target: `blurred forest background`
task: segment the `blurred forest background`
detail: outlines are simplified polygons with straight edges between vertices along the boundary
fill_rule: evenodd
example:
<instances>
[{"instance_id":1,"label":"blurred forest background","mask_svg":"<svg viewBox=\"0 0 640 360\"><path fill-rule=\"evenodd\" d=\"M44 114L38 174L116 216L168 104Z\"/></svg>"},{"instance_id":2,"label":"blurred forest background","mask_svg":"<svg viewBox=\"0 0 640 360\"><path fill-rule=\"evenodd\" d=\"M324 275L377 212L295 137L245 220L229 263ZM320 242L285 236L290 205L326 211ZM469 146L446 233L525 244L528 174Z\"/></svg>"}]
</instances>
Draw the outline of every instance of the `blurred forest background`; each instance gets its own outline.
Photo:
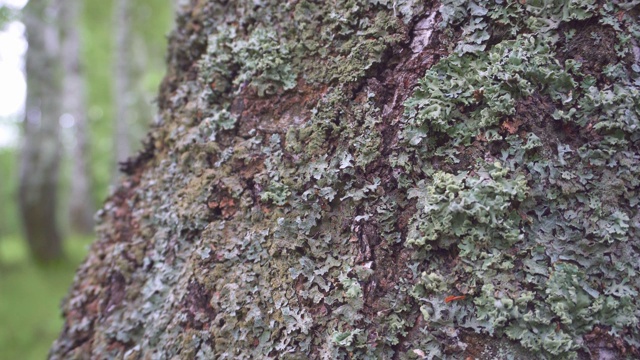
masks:
<instances>
[{"instance_id":1,"label":"blurred forest background","mask_svg":"<svg viewBox=\"0 0 640 360\"><path fill-rule=\"evenodd\" d=\"M166 36L171 29L179 0L30 0L0 0L0 359L43 359L62 326L59 304L71 283L75 269L82 260L93 237L93 217L119 176L117 163L137 151L156 113L154 98L165 71Z\"/></svg>"}]
</instances>

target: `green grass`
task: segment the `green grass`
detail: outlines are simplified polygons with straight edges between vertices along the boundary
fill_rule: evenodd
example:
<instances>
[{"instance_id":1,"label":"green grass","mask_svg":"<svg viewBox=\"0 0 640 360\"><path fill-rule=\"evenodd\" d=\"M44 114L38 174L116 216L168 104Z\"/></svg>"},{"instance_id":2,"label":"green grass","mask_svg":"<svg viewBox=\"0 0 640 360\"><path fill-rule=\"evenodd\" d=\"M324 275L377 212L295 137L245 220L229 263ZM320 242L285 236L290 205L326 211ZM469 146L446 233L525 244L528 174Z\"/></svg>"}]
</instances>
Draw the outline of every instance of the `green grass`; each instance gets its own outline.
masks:
<instances>
[{"instance_id":1,"label":"green grass","mask_svg":"<svg viewBox=\"0 0 640 360\"><path fill-rule=\"evenodd\" d=\"M23 240L15 237L0 238L0 360L16 360L45 359L50 346L57 336L63 324L60 309L60 303L72 282L75 270L85 256L87 247L91 240L86 238L70 238L65 245L67 260L63 263L42 267L36 266L29 258L27 249Z\"/></svg>"}]
</instances>

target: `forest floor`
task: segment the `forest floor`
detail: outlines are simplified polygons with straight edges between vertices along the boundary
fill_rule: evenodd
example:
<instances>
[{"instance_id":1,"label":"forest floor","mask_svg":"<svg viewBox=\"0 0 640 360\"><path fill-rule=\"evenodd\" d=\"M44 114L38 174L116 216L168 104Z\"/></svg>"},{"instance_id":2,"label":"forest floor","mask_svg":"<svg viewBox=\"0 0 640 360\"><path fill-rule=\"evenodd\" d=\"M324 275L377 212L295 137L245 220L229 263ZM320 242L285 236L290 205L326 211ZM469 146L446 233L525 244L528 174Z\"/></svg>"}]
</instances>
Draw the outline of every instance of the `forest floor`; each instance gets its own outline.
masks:
<instances>
[{"instance_id":1,"label":"forest floor","mask_svg":"<svg viewBox=\"0 0 640 360\"><path fill-rule=\"evenodd\" d=\"M67 258L64 262L44 267L38 266L30 260L24 240L17 237L0 237L0 360L41 360L46 358L51 345L59 333L63 324L60 308L60 304L72 282L75 271L86 255L88 246L94 237L72 237L66 241L65 248Z\"/></svg>"}]
</instances>

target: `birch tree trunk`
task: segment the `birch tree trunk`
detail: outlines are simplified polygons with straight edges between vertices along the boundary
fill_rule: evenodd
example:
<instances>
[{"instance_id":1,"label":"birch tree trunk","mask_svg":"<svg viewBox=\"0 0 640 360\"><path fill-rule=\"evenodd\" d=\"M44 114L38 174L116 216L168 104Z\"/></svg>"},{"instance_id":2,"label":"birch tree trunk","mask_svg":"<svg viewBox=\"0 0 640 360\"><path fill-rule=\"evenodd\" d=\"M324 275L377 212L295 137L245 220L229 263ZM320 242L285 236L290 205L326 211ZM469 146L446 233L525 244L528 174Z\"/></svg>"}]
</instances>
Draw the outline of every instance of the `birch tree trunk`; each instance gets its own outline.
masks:
<instances>
[{"instance_id":1,"label":"birch tree trunk","mask_svg":"<svg viewBox=\"0 0 640 360\"><path fill-rule=\"evenodd\" d=\"M114 149L114 164L113 179L116 180L118 176L118 163L125 161L131 154L131 129L134 125L134 106L135 102L132 84L132 72L131 65L133 61L131 47L132 34L131 27L131 2L127 0L116 0L114 7L115 56L114 87L115 116L114 123Z\"/></svg>"},{"instance_id":2,"label":"birch tree trunk","mask_svg":"<svg viewBox=\"0 0 640 360\"><path fill-rule=\"evenodd\" d=\"M51 353L51 359L117 358L144 359L638 359L640 311L640 211L640 58L637 2L448 0L443 2L366 0L330 1L193 1L181 14L169 43L169 70L159 94L160 122L150 133L144 150L122 165L127 176L103 208L96 241L62 308L67 322Z\"/></svg>"},{"instance_id":3,"label":"birch tree trunk","mask_svg":"<svg viewBox=\"0 0 640 360\"><path fill-rule=\"evenodd\" d=\"M36 260L42 262L49 262L62 257L62 247L56 214L58 182L58 171L61 148L59 137L59 120L61 113L62 92L61 79L61 68L59 58L59 29L57 21L59 6L58 1L32 1L25 8L23 13L29 47L27 53L26 67L27 87L26 113L21 151L19 199L21 216L25 234L31 253Z\"/></svg>"},{"instance_id":4,"label":"birch tree trunk","mask_svg":"<svg viewBox=\"0 0 640 360\"><path fill-rule=\"evenodd\" d=\"M60 20L62 31L61 60L64 68L63 87L63 114L73 125L73 141L70 145L70 149L72 168L70 197L69 202L69 214L71 229L79 233L88 234L92 232L94 224L93 217L95 210L91 189L91 179L88 166L89 162L88 133L86 98L86 87L80 59L80 46L81 42L78 29L81 2L77 0L69 0L62 3L60 11Z\"/></svg>"},{"instance_id":5,"label":"birch tree trunk","mask_svg":"<svg viewBox=\"0 0 640 360\"><path fill-rule=\"evenodd\" d=\"M139 149L139 143L148 129L157 110L152 103L155 94L151 94L145 87L144 80L146 72L157 70L149 57L153 55L158 51L148 44L142 30L143 26L140 14L136 12L135 6L138 5L146 11L151 11L154 7L149 5L145 8L144 4L134 4L129 1L122 1L118 0L115 5L116 40L115 63L114 95L116 112L114 145L116 149L115 153L114 182L118 175L118 164L126 160L135 151ZM154 4L157 9L164 4ZM171 5L167 0L165 7ZM160 16L160 14L153 14L150 16Z\"/></svg>"}]
</instances>

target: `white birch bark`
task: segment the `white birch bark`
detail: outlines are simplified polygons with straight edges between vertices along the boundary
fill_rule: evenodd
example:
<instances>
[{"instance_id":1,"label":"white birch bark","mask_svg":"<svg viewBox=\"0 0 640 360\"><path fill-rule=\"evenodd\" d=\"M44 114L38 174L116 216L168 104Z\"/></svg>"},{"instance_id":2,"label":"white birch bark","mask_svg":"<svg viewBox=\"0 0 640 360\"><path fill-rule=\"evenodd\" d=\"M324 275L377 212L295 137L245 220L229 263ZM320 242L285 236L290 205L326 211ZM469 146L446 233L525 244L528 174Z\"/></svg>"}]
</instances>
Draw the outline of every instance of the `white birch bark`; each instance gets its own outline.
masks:
<instances>
[{"instance_id":1,"label":"white birch bark","mask_svg":"<svg viewBox=\"0 0 640 360\"><path fill-rule=\"evenodd\" d=\"M62 255L61 238L56 219L57 194L60 153L61 145L59 139L59 124L61 97L61 83L59 55L59 33L56 21L59 4L57 0L30 1L23 11L29 45L26 62L27 88L26 112L20 162L20 184L19 193L20 211L26 238L33 256L37 261L47 262L59 259Z\"/></svg>"},{"instance_id":2,"label":"white birch bark","mask_svg":"<svg viewBox=\"0 0 640 360\"><path fill-rule=\"evenodd\" d=\"M115 54L114 89L114 105L115 109L114 138L114 155L115 159L113 175L114 182L118 176L118 163L127 159L131 154L131 143L130 130L133 123L132 116L133 111L131 105L134 101L132 95L131 68L130 63L131 59L130 24L130 15L131 4L129 0L116 0L114 17L115 25L115 40L116 45Z\"/></svg>"},{"instance_id":3,"label":"white birch bark","mask_svg":"<svg viewBox=\"0 0 640 360\"><path fill-rule=\"evenodd\" d=\"M62 4L60 16L62 30L61 59L64 70L63 89L63 117L72 124L73 136L70 146L69 153L71 155L72 171L70 182L69 217L72 230L81 233L91 233L93 229L93 216L95 209L92 197L90 175L88 166L89 162L86 98L86 90L80 57L80 38L78 28L81 3L79 0L65 0Z\"/></svg>"}]
</instances>

